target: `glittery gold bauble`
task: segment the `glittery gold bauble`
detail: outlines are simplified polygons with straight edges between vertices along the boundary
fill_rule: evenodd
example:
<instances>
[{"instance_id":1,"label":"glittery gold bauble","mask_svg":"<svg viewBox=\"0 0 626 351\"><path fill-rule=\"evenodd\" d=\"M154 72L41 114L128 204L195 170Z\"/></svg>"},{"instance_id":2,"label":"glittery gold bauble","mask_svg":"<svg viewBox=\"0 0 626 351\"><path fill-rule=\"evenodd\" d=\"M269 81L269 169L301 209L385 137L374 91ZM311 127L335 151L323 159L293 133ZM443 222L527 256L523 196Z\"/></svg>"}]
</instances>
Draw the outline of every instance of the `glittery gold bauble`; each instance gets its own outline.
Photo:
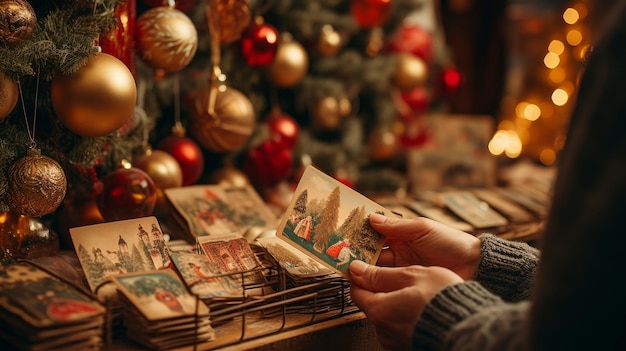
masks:
<instances>
[{"instance_id":1,"label":"glittery gold bauble","mask_svg":"<svg viewBox=\"0 0 626 351\"><path fill-rule=\"evenodd\" d=\"M0 72L0 120L4 118L9 115L16 105L18 100L19 94L18 87L16 82L6 77L4 73Z\"/></svg>"},{"instance_id":2,"label":"glittery gold bauble","mask_svg":"<svg viewBox=\"0 0 626 351\"><path fill-rule=\"evenodd\" d=\"M409 91L425 84L428 77L428 67L422 59L410 54L403 53L399 54L395 70L392 77L395 86L402 91Z\"/></svg>"},{"instance_id":3,"label":"glittery gold bauble","mask_svg":"<svg viewBox=\"0 0 626 351\"><path fill-rule=\"evenodd\" d=\"M297 41L292 39L290 35L285 33L281 36L274 59L264 70L269 80L276 86L284 88L291 87L297 84L304 78L307 73L309 65L309 60L308 55L304 47Z\"/></svg>"},{"instance_id":4,"label":"glittery gold bauble","mask_svg":"<svg viewBox=\"0 0 626 351\"><path fill-rule=\"evenodd\" d=\"M0 213L0 262L21 258L33 259L53 255L57 253L59 249L59 237L55 232L47 227L37 218L32 218L9 211Z\"/></svg>"},{"instance_id":5,"label":"glittery gold bauble","mask_svg":"<svg viewBox=\"0 0 626 351\"><path fill-rule=\"evenodd\" d=\"M198 43L198 36L197 31L192 21L185 13L172 7L163 6L150 9L141 14L136 20L135 34L138 56L150 67L167 71L174 72L186 67L193 58L196 52Z\"/></svg>"},{"instance_id":6,"label":"glittery gold bauble","mask_svg":"<svg viewBox=\"0 0 626 351\"><path fill-rule=\"evenodd\" d=\"M15 44L31 37L36 26L37 22L36 13L30 4L24 0L0 0L0 43L5 44Z\"/></svg>"},{"instance_id":7,"label":"glittery gold bauble","mask_svg":"<svg viewBox=\"0 0 626 351\"><path fill-rule=\"evenodd\" d=\"M202 146L208 150L215 152L229 152L238 150L246 143L254 130L256 122L255 112L252 103L246 96L236 89L228 87L222 86L209 88L199 91L194 98L194 104L190 114L190 125L188 130L192 137ZM212 93L215 97L212 109Z\"/></svg>"},{"instance_id":8,"label":"glittery gold bauble","mask_svg":"<svg viewBox=\"0 0 626 351\"><path fill-rule=\"evenodd\" d=\"M329 57L335 56L341 48L342 44L342 39L340 34L330 25L324 25L318 38L317 43L317 50L321 55Z\"/></svg>"},{"instance_id":9,"label":"glittery gold bauble","mask_svg":"<svg viewBox=\"0 0 626 351\"><path fill-rule=\"evenodd\" d=\"M136 87L134 77L126 65L114 56L104 53L98 53L89 57L86 64L74 73L67 75L57 74L52 81L51 90L51 102L57 117L68 129L77 134L86 137L97 137L109 135L121 127L133 116L136 99Z\"/></svg>"},{"instance_id":10,"label":"glittery gold bauble","mask_svg":"<svg viewBox=\"0 0 626 351\"><path fill-rule=\"evenodd\" d=\"M371 159L376 160L385 160L393 157L399 152L400 148L399 138L398 137L391 128L379 127L375 127L371 132L369 136L368 142L369 154Z\"/></svg>"},{"instance_id":11,"label":"glittery gold bauble","mask_svg":"<svg viewBox=\"0 0 626 351\"><path fill-rule=\"evenodd\" d=\"M50 213L56 210L63 200L65 196L67 188L67 182L65 174L61 166L54 160L46 156L41 155L39 150L35 149L30 149L27 156L20 159L10 167L8 171L6 196L8 205L11 210L16 213L31 217L39 217Z\"/></svg>"},{"instance_id":12,"label":"glittery gold bauble","mask_svg":"<svg viewBox=\"0 0 626 351\"><path fill-rule=\"evenodd\" d=\"M342 120L342 116L340 113L340 109L339 100L331 95L327 97L323 98L317 102L312 111L313 115L313 122L314 126L320 129L328 130L337 128L340 124Z\"/></svg>"},{"instance_id":13,"label":"glittery gold bauble","mask_svg":"<svg viewBox=\"0 0 626 351\"><path fill-rule=\"evenodd\" d=\"M235 187L243 187L250 184L250 180L244 172L232 166L226 166L211 173L206 181L210 184L215 184L228 186Z\"/></svg>"},{"instance_id":14,"label":"glittery gold bauble","mask_svg":"<svg viewBox=\"0 0 626 351\"><path fill-rule=\"evenodd\" d=\"M212 0L216 2L216 8L219 21L219 28L220 42L223 44L229 44L238 40L244 30L250 23L251 19L250 6L248 0Z\"/></svg>"}]
</instances>

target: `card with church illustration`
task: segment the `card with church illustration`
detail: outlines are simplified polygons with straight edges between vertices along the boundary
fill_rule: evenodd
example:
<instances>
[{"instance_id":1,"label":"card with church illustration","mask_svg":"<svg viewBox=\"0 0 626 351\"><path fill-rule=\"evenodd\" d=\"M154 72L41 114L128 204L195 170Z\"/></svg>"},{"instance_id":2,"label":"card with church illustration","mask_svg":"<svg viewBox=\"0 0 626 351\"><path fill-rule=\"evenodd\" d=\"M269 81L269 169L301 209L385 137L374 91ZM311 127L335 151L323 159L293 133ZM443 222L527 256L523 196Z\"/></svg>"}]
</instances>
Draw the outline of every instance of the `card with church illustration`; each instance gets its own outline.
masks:
<instances>
[{"instance_id":1,"label":"card with church illustration","mask_svg":"<svg viewBox=\"0 0 626 351\"><path fill-rule=\"evenodd\" d=\"M165 241L162 230L155 216L149 216L135 219L123 220L71 228L70 235L80 263L92 291L96 292L101 286L110 281L113 276L126 273L147 271L167 267L171 263L170 253Z\"/></svg>"},{"instance_id":2,"label":"card with church illustration","mask_svg":"<svg viewBox=\"0 0 626 351\"><path fill-rule=\"evenodd\" d=\"M244 285L263 283L265 279L262 271L263 267L260 261L245 238L240 233L233 233L216 236L206 236L197 238L197 243L201 253L205 255L215 271L221 272L221 274L231 274L230 277L240 282Z\"/></svg>"},{"instance_id":3,"label":"card with church illustration","mask_svg":"<svg viewBox=\"0 0 626 351\"><path fill-rule=\"evenodd\" d=\"M263 230L276 228L278 220L271 210L252 186L230 186L213 184L211 185L194 185L183 187L166 189L165 193L167 198L176 210L178 215L186 224L186 228L192 237L217 236L231 233L237 231L242 233L251 228L256 228Z\"/></svg>"},{"instance_id":4,"label":"card with church illustration","mask_svg":"<svg viewBox=\"0 0 626 351\"><path fill-rule=\"evenodd\" d=\"M344 277L348 277L348 268L351 262L356 259L372 264L376 262L386 239L369 225L369 215L377 212L386 216L397 217L394 213L314 167L309 165L305 170L297 186L292 199L276 231L276 236Z\"/></svg>"}]
</instances>

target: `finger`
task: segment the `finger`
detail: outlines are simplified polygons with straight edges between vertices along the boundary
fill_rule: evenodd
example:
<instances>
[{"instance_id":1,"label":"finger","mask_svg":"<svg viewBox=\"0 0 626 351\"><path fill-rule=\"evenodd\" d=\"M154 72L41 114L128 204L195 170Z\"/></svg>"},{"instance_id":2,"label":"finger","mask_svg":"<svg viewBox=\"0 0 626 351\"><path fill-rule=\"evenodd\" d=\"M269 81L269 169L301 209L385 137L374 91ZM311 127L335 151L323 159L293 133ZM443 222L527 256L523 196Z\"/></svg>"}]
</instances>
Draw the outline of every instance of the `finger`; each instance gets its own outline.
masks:
<instances>
[{"instance_id":1,"label":"finger","mask_svg":"<svg viewBox=\"0 0 626 351\"><path fill-rule=\"evenodd\" d=\"M376 299L376 294L361 287L353 282L351 282L350 287L350 294L353 302L366 314L370 312L370 308L376 305L375 301Z\"/></svg>"},{"instance_id":2,"label":"finger","mask_svg":"<svg viewBox=\"0 0 626 351\"><path fill-rule=\"evenodd\" d=\"M383 249L380 254L377 261L377 265L380 266L386 267L395 266L395 255L393 251L389 248L385 249Z\"/></svg>"},{"instance_id":3,"label":"finger","mask_svg":"<svg viewBox=\"0 0 626 351\"><path fill-rule=\"evenodd\" d=\"M429 232L431 228L427 219L421 217L411 219L387 217L376 213L372 213L369 218L370 224L375 230L386 237L388 243L395 240L409 241L418 239L423 235Z\"/></svg>"},{"instance_id":4,"label":"finger","mask_svg":"<svg viewBox=\"0 0 626 351\"><path fill-rule=\"evenodd\" d=\"M372 292L386 292L398 290L413 285L413 280L411 274L406 268L390 267L379 267L371 265L359 260L354 260L349 267L351 281L362 288Z\"/></svg>"}]
</instances>

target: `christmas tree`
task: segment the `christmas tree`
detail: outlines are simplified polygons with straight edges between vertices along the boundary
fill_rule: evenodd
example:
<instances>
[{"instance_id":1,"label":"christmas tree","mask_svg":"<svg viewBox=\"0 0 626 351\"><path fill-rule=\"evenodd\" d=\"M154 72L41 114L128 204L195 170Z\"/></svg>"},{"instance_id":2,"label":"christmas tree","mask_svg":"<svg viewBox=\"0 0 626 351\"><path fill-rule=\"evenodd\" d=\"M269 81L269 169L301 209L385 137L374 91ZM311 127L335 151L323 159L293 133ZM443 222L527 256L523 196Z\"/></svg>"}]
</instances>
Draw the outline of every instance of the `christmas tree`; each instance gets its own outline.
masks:
<instances>
[{"instance_id":1,"label":"christmas tree","mask_svg":"<svg viewBox=\"0 0 626 351\"><path fill-rule=\"evenodd\" d=\"M418 21L420 11L435 8L429 0L315 0L311 1L195 0L74 0L46 1L0 0L0 86L0 210L31 217L44 217L65 226L146 216L163 209L163 189L245 177L265 196L282 184L296 182L303 166L311 164L361 191L393 191L405 187L403 147L419 145L423 132L418 129L420 114L438 103L437 72L449 65L436 28L427 28ZM437 24L435 12L425 15Z\"/></svg>"}]
</instances>

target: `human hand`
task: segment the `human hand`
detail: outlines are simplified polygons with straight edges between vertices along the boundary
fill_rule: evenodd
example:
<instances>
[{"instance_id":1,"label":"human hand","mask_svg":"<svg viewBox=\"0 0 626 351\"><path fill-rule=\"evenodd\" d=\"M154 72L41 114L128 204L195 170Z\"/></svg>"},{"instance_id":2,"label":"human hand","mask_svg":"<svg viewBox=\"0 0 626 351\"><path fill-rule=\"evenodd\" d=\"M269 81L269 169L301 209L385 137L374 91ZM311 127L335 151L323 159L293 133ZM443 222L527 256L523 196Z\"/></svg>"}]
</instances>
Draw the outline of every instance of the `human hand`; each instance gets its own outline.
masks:
<instances>
[{"instance_id":1,"label":"human hand","mask_svg":"<svg viewBox=\"0 0 626 351\"><path fill-rule=\"evenodd\" d=\"M422 217L415 219L406 219L387 217L374 213L370 215L370 224L375 230L386 237L388 248L382 251L377 264L383 266L407 266L411 265L438 266L448 268L464 279L471 279L475 277L480 257L481 243L479 239L472 235L445 225L430 219Z\"/></svg>"},{"instance_id":2,"label":"human hand","mask_svg":"<svg viewBox=\"0 0 626 351\"><path fill-rule=\"evenodd\" d=\"M412 349L411 341L414 328L426 304L441 290L450 285L463 282L462 278L448 269L436 266L428 267L416 265L401 268L395 267L381 267L373 266L357 260L351 263L350 268L351 296L356 305L366 314L368 319L376 328L378 340L387 350L408 350Z\"/></svg>"}]
</instances>

